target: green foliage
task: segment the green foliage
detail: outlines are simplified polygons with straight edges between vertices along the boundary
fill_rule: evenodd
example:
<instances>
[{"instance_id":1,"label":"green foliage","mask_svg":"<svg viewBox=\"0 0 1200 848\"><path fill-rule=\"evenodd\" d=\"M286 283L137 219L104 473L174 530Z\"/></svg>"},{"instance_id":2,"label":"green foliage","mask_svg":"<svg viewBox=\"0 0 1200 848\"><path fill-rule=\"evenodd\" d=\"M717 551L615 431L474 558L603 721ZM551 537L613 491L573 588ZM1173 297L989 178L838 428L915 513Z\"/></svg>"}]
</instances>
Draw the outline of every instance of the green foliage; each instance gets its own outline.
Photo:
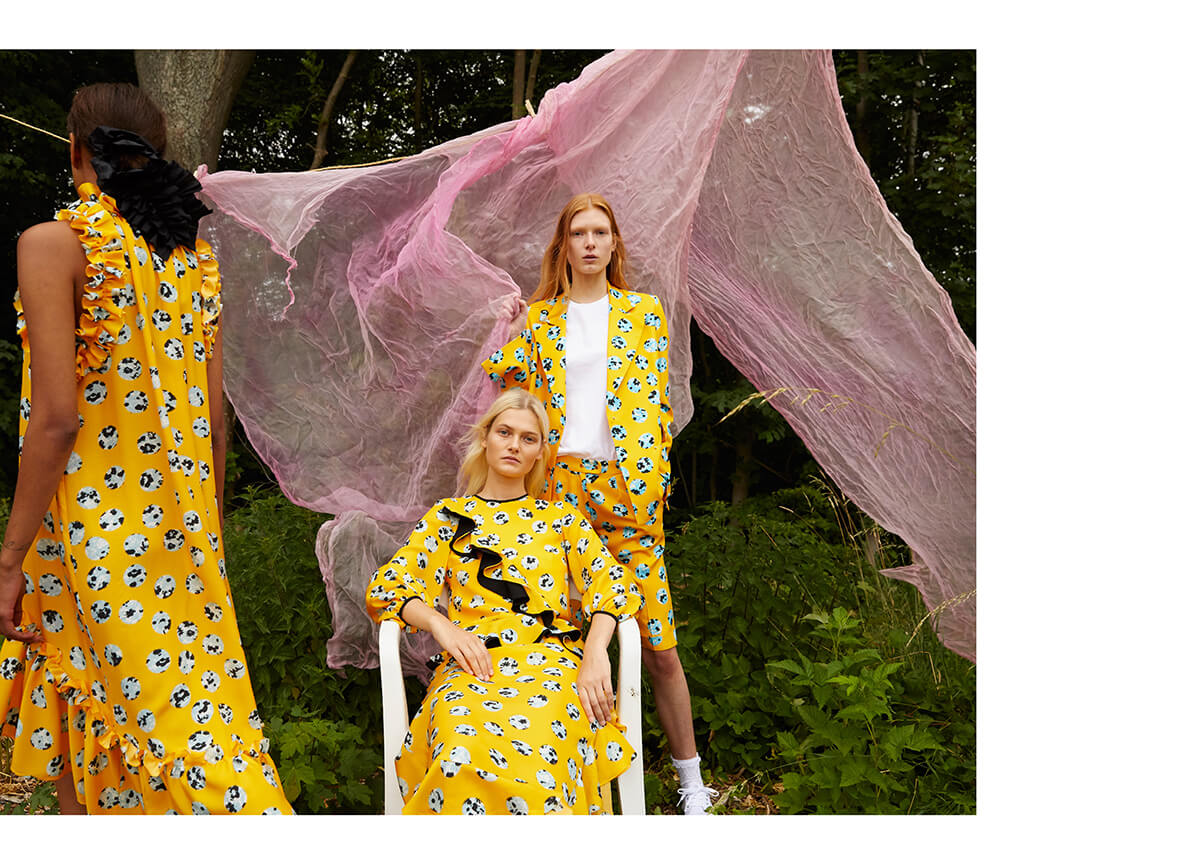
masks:
<instances>
[{"instance_id":1,"label":"green foliage","mask_svg":"<svg viewBox=\"0 0 1200 848\"><path fill-rule=\"evenodd\" d=\"M673 444L671 454L674 484L672 507L690 510L708 501L737 501L747 494L769 492L815 472L815 467L805 445L770 404L750 404L725 421L725 415L755 392L755 388L724 358L710 338L693 322L690 333L692 358L694 369L690 389L694 405L693 416Z\"/></svg>"},{"instance_id":2,"label":"green foliage","mask_svg":"<svg viewBox=\"0 0 1200 848\"><path fill-rule=\"evenodd\" d=\"M644 790L645 806L647 811L652 811L658 808L670 806L674 800L670 795L667 787L659 776L647 769L644 773Z\"/></svg>"},{"instance_id":3,"label":"green foliage","mask_svg":"<svg viewBox=\"0 0 1200 848\"><path fill-rule=\"evenodd\" d=\"M380 812L383 805L382 764L382 741L367 738L369 731L349 721L306 716L297 706L289 714L289 718L269 721L268 730L273 758L277 765L286 797L297 813Z\"/></svg>"},{"instance_id":4,"label":"green foliage","mask_svg":"<svg viewBox=\"0 0 1200 848\"><path fill-rule=\"evenodd\" d=\"M778 758L788 765L776 801L782 813L865 811L880 813L929 812L938 813L970 813L974 811L974 720L957 716L945 722L936 702L914 703L905 694L904 661L887 661L875 647L866 647L861 635L861 622L839 606L830 613L818 612L805 617L819 623L811 635L824 643L834 659L816 662L806 656L769 663L766 676L782 701L790 703L803 726L797 732L777 731ZM931 781L938 796L930 794Z\"/></svg>"},{"instance_id":5,"label":"green foliage","mask_svg":"<svg viewBox=\"0 0 1200 848\"><path fill-rule=\"evenodd\" d=\"M316 531L327 517L291 504L278 490L252 489L230 506L224 528L227 568L250 676L261 714L267 722L275 760L293 806L306 811L372 813L382 810L382 709L377 670L327 668L325 644L332 634L331 615L314 550Z\"/></svg>"},{"instance_id":6,"label":"green foliage","mask_svg":"<svg viewBox=\"0 0 1200 848\"><path fill-rule=\"evenodd\" d=\"M0 800L0 815L31 814L58 814L58 804L54 783L40 783L27 798L18 802ZM0 778L10 774L13 740L4 736L0 741ZM0 639L0 645L4 640Z\"/></svg>"},{"instance_id":7,"label":"green foliage","mask_svg":"<svg viewBox=\"0 0 1200 848\"><path fill-rule=\"evenodd\" d=\"M514 51L452 50L359 50L336 102L327 142L329 153L322 166L357 164L416 154L430 147L510 120ZM285 172L309 168L315 148L318 122L327 97L348 55L344 50L259 51L233 105L221 148L220 168ZM573 79L604 51L554 50L541 52L534 95L530 99L536 105L546 89Z\"/></svg>"},{"instance_id":8,"label":"green foliage","mask_svg":"<svg viewBox=\"0 0 1200 848\"><path fill-rule=\"evenodd\" d=\"M53 814L58 814L59 808L54 783L40 783L25 801L14 804L0 803L0 815Z\"/></svg>"},{"instance_id":9,"label":"green foliage","mask_svg":"<svg viewBox=\"0 0 1200 848\"><path fill-rule=\"evenodd\" d=\"M970 340L975 338L975 212L976 206L975 51L941 50L859 51L834 51L839 88L859 152L867 164L889 208L905 228L926 267L949 294L958 320Z\"/></svg>"},{"instance_id":10,"label":"green foliage","mask_svg":"<svg viewBox=\"0 0 1200 848\"><path fill-rule=\"evenodd\" d=\"M668 563L679 626L679 650L691 691L697 736L705 764L720 774L748 773L773 795L780 812L972 812L974 808L974 666L942 648L928 627L919 625L926 612L912 587L879 577L877 569L898 563L905 550L817 483L750 499L735 507L719 502L706 505L668 540ZM648 762L666 756L665 739L648 695L644 720Z\"/></svg>"}]
</instances>

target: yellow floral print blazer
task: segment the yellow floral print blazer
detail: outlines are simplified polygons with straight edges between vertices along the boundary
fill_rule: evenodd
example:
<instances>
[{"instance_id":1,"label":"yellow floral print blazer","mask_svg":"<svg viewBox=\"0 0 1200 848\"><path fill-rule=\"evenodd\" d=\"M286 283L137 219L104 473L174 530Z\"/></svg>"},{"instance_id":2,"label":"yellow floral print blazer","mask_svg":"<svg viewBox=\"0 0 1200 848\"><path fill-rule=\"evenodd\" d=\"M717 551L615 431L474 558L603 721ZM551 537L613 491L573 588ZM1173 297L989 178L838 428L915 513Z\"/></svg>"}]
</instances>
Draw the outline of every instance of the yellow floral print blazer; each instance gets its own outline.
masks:
<instances>
[{"instance_id":1,"label":"yellow floral print blazer","mask_svg":"<svg viewBox=\"0 0 1200 848\"><path fill-rule=\"evenodd\" d=\"M638 520L653 524L670 488L671 407L668 374L669 340L667 322L658 298L653 295L608 287L609 306L607 415L618 461ZM518 386L526 389L544 402L549 418L552 468L565 426L565 329L569 298L561 296L530 304L524 331L481 364L493 381L507 388Z\"/></svg>"}]
</instances>

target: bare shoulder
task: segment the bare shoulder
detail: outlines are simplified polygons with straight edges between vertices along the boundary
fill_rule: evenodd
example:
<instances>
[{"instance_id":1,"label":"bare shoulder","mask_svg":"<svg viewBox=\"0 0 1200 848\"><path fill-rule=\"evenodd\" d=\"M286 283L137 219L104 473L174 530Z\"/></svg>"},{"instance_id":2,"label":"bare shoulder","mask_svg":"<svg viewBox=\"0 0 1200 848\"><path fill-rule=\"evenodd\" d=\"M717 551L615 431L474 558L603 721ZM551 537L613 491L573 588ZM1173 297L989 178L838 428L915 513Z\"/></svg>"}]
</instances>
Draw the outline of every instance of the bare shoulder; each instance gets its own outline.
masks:
<instances>
[{"instance_id":1,"label":"bare shoulder","mask_svg":"<svg viewBox=\"0 0 1200 848\"><path fill-rule=\"evenodd\" d=\"M78 252L82 252L82 247L75 232L67 221L60 221L56 220L39 223L29 228L22 233L18 241L18 250L39 253L50 251L56 252L72 247Z\"/></svg>"},{"instance_id":2,"label":"bare shoulder","mask_svg":"<svg viewBox=\"0 0 1200 848\"><path fill-rule=\"evenodd\" d=\"M27 307L39 290L50 292L57 291L60 287L65 291L73 290L86 276L87 258L84 249L75 232L66 221L50 221L35 225L24 231L18 239L17 250L17 269L18 285Z\"/></svg>"}]
</instances>

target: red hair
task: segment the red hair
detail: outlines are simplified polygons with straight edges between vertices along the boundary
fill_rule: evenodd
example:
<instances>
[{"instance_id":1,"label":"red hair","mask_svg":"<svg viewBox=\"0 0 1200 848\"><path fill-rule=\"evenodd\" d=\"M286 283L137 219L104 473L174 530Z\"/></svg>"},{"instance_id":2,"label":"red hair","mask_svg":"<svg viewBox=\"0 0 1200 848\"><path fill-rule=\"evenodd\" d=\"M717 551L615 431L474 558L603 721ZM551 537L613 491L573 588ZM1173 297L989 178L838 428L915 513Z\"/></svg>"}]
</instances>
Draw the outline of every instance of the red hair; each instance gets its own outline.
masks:
<instances>
[{"instance_id":1,"label":"red hair","mask_svg":"<svg viewBox=\"0 0 1200 848\"><path fill-rule=\"evenodd\" d=\"M629 287L624 277L625 248L612 208L602 195L594 193L583 193L571 198L560 213L552 239L544 254L539 285L531 297L532 302L568 294L572 285L571 269L567 261L566 244L571 221L578 213L590 208L599 209L606 214L610 222L613 238L613 250L606 272L607 281L614 287L626 291Z\"/></svg>"}]
</instances>

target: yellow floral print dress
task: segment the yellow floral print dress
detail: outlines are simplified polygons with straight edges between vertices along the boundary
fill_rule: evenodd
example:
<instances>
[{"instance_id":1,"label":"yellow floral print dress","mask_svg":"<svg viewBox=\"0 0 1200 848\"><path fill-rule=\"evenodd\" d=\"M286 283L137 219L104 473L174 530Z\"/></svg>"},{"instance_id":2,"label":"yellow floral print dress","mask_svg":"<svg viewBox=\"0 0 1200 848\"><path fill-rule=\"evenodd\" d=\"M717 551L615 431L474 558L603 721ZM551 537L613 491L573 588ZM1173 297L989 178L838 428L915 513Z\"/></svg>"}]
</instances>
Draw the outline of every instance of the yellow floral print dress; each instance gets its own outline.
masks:
<instances>
[{"instance_id":1,"label":"yellow floral print dress","mask_svg":"<svg viewBox=\"0 0 1200 848\"><path fill-rule=\"evenodd\" d=\"M23 620L36 624L46 642L29 646L8 640L0 657L0 700L4 735L14 737L13 771L47 780L71 773L78 795L91 813L290 813L262 734L229 592L217 508L210 425L220 388L207 386L206 360L212 349L220 308L220 278L210 247L201 240L160 257L130 228L111 198L85 183L78 202L57 214L77 232L90 265L77 331L77 384L80 430L64 475L23 567L26 583ZM18 298L18 327L25 353L19 433L24 437L30 411L29 346Z\"/></svg>"},{"instance_id":2,"label":"yellow floral print dress","mask_svg":"<svg viewBox=\"0 0 1200 848\"><path fill-rule=\"evenodd\" d=\"M416 526L404 547L377 572L367 591L367 609L374 620L402 619L403 604L415 598L433 607L446 586L449 592L448 618L485 642L494 668L491 681L480 681L443 653L429 661L437 668L395 765L406 813L487 814L599 813L605 809L598 789L628 768L634 754L615 720L603 726L588 723L575 684L582 653L581 633L569 620L570 583L579 590L585 615L608 614L619 620L637 612L643 602L631 573L611 556L583 516L565 504L526 497L492 502L471 496L439 500Z\"/></svg>"}]
</instances>

